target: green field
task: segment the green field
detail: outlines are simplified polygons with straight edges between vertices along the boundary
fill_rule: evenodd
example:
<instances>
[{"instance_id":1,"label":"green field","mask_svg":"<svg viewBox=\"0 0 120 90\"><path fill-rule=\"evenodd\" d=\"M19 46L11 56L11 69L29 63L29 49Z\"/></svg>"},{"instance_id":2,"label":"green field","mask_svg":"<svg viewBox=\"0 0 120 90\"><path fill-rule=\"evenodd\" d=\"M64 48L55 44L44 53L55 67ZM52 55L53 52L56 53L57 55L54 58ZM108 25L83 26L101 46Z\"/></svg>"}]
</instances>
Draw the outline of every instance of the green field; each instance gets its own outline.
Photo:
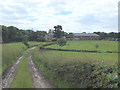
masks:
<instances>
[{"instance_id":1,"label":"green field","mask_svg":"<svg viewBox=\"0 0 120 90\"><path fill-rule=\"evenodd\" d=\"M38 48L32 51L33 59L35 62L49 79L58 87L60 88L73 87L78 87L82 88L89 87L91 86L90 84L92 81L92 88L93 87L117 87L117 83L114 83L114 81L112 78L116 76L118 63L118 54L116 53L95 53L79 52L75 52L57 51L41 50ZM53 48L72 49L85 50L90 50L109 51L118 51L117 48L117 42L107 41L69 41L66 46L61 47L57 45L51 45L46 47ZM97 43L100 46L96 49L93 45ZM111 75L110 76L110 77L107 76ZM109 84L110 83L112 84Z\"/></svg>"},{"instance_id":2,"label":"green field","mask_svg":"<svg viewBox=\"0 0 120 90\"><path fill-rule=\"evenodd\" d=\"M2 72L4 72L4 70L5 70L16 61L19 57L23 55L27 49L27 48L22 42L18 42L16 43L12 43L2 44ZM39 45L44 44L47 42L37 42L33 41L35 42L29 42L30 45L41 44Z\"/></svg>"},{"instance_id":3,"label":"green field","mask_svg":"<svg viewBox=\"0 0 120 90\"><path fill-rule=\"evenodd\" d=\"M63 88L78 88L95 87L109 87L107 88L113 87L117 87L117 83L114 83L116 79L117 68L118 64L118 54L116 53L97 53L77 52L72 52L60 51L40 50L40 48L38 47L33 50L32 51L32 57L34 61L43 73L56 87ZM62 47L61 47L57 45L51 45L46 47L53 48L71 49L82 50L90 50L109 51L118 51L118 46L117 42L109 41L68 41L67 45ZM3 44L2 47L3 51L2 52L2 72L11 65L21 56L26 52L27 48L22 42L17 42L19 43L15 43ZM18 71L16 76L12 85L13 88L19 87L24 88L32 88L32 82L30 78L30 74L28 71L28 59L27 54L21 61L19 65ZM47 43L49 42L29 42L30 45L37 45L35 44L42 45ZM95 48L95 44L97 44L100 46L97 48ZM91 83L92 81L92 85L91 87Z\"/></svg>"},{"instance_id":4,"label":"green field","mask_svg":"<svg viewBox=\"0 0 120 90\"><path fill-rule=\"evenodd\" d=\"M106 63L107 64L116 64L117 66L118 60L118 54L116 53L93 53L79 52L72 52L58 51L41 51L39 54L39 58L43 60L44 58L45 62L47 60L49 60L48 63L50 62L54 62L52 61L57 60L61 62L74 61L72 60L77 61L92 61L93 63L96 62L97 63L98 62L102 62L102 61Z\"/></svg>"},{"instance_id":5,"label":"green field","mask_svg":"<svg viewBox=\"0 0 120 90\"><path fill-rule=\"evenodd\" d=\"M3 44L2 47L2 72L12 64L21 56L22 56L27 49L27 48L23 43L17 42L19 43L15 43Z\"/></svg>"},{"instance_id":6,"label":"green field","mask_svg":"<svg viewBox=\"0 0 120 90\"><path fill-rule=\"evenodd\" d=\"M88 40L90 41L68 41L66 45L67 46L64 46L62 47L56 44L56 45L47 46L46 48L50 48L61 49L62 48L63 49L67 49L82 50L89 50L104 51L118 51L118 42L112 41L92 41ZM97 48L95 47L96 43L99 47Z\"/></svg>"},{"instance_id":7,"label":"green field","mask_svg":"<svg viewBox=\"0 0 120 90\"><path fill-rule=\"evenodd\" d=\"M41 45L49 43L50 42L39 42L35 41L31 41L27 43L30 45Z\"/></svg>"}]
</instances>

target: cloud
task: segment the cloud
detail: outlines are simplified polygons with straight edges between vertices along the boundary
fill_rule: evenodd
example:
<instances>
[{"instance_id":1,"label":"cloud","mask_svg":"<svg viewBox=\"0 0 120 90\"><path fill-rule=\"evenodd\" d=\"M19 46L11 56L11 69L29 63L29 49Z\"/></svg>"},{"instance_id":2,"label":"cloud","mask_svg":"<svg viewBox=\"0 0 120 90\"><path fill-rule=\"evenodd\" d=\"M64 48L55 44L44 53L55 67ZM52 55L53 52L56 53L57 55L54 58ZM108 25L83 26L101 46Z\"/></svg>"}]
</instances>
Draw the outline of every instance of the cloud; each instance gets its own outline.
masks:
<instances>
[{"instance_id":1,"label":"cloud","mask_svg":"<svg viewBox=\"0 0 120 90\"><path fill-rule=\"evenodd\" d=\"M0 8L0 24L9 26L12 25L22 29L29 29L33 28L33 30L45 30L47 31L52 28L56 25L58 25L58 24L63 26L63 30L67 32L92 32L99 31L110 32L114 31L117 32L118 30L118 0L74 0L74 3L73 0L4 0L4 2L2 1L0 1L0 6L3 8Z\"/></svg>"}]
</instances>

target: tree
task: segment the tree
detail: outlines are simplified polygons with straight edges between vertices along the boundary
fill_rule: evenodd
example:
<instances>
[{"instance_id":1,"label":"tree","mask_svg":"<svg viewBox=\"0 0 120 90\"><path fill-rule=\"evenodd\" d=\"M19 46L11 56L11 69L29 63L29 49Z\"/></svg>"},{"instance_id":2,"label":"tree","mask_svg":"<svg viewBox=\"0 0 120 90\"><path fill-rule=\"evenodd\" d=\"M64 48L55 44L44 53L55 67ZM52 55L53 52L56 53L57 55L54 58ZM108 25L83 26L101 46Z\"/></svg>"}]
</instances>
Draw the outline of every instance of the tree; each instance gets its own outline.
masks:
<instances>
[{"instance_id":1,"label":"tree","mask_svg":"<svg viewBox=\"0 0 120 90\"><path fill-rule=\"evenodd\" d=\"M61 38L57 40L58 45L61 46L65 46L67 42L64 38Z\"/></svg>"},{"instance_id":2,"label":"tree","mask_svg":"<svg viewBox=\"0 0 120 90\"><path fill-rule=\"evenodd\" d=\"M63 37L62 36L62 32L61 29L62 31L62 26L60 25L54 26L55 30L54 31L54 37L59 38Z\"/></svg>"},{"instance_id":3,"label":"tree","mask_svg":"<svg viewBox=\"0 0 120 90\"><path fill-rule=\"evenodd\" d=\"M8 28L6 26L2 26L2 35L3 43L8 43L9 42L8 39L8 33L9 35L8 30Z\"/></svg>"},{"instance_id":4,"label":"tree","mask_svg":"<svg viewBox=\"0 0 120 90\"><path fill-rule=\"evenodd\" d=\"M28 36L26 35L25 34L23 43L29 48L28 40Z\"/></svg>"},{"instance_id":5,"label":"tree","mask_svg":"<svg viewBox=\"0 0 120 90\"><path fill-rule=\"evenodd\" d=\"M69 33L69 38L73 38L74 34L73 33Z\"/></svg>"},{"instance_id":6,"label":"tree","mask_svg":"<svg viewBox=\"0 0 120 90\"><path fill-rule=\"evenodd\" d=\"M41 36L37 38L37 41L44 42L46 41L44 37L42 36Z\"/></svg>"}]
</instances>

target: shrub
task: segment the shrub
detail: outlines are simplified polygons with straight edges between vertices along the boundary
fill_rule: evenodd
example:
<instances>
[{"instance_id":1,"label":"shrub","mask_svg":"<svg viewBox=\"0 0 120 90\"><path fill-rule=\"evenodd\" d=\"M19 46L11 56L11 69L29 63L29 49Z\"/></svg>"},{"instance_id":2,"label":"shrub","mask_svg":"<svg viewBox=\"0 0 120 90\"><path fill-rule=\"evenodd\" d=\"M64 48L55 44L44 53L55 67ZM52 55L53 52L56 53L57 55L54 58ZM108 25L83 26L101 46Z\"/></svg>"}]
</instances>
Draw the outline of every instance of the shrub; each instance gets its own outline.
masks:
<instances>
[{"instance_id":1,"label":"shrub","mask_svg":"<svg viewBox=\"0 0 120 90\"><path fill-rule=\"evenodd\" d=\"M98 48L100 46L97 44L95 44L95 47Z\"/></svg>"},{"instance_id":2,"label":"shrub","mask_svg":"<svg viewBox=\"0 0 120 90\"><path fill-rule=\"evenodd\" d=\"M58 45L61 46L65 46L67 42L64 38L61 38L57 40Z\"/></svg>"},{"instance_id":3,"label":"shrub","mask_svg":"<svg viewBox=\"0 0 120 90\"><path fill-rule=\"evenodd\" d=\"M45 42L46 41L44 37L40 37L36 39L41 42Z\"/></svg>"},{"instance_id":4,"label":"shrub","mask_svg":"<svg viewBox=\"0 0 120 90\"><path fill-rule=\"evenodd\" d=\"M52 41L57 41L57 39L53 39Z\"/></svg>"}]
</instances>

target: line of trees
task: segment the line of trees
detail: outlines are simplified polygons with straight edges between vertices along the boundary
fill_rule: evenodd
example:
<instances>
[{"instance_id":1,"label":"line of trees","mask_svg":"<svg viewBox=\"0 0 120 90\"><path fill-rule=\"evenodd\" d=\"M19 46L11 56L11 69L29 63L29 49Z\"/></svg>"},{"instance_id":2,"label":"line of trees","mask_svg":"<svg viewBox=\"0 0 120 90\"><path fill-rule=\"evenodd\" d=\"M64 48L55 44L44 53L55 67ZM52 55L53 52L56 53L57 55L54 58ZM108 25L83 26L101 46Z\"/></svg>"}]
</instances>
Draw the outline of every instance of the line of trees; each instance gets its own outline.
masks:
<instances>
[{"instance_id":1,"label":"line of trees","mask_svg":"<svg viewBox=\"0 0 120 90\"><path fill-rule=\"evenodd\" d=\"M45 31L40 31L26 30L18 29L17 27L11 26L7 26L9 27L2 25L2 43L18 42L20 42L24 41L24 39L25 36L28 37L28 41L45 41L45 40L44 36L48 33ZM63 29L61 25L58 25L54 26L54 28L55 29L53 33L54 33L54 37L58 39L59 38L60 38L64 36L67 38L71 38L73 37L73 33L68 33L63 31L62 29ZM120 40L120 32L118 33L112 32L108 33L102 32L93 32L96 34L100 35L101 39L102 39L115 38L113 39L119 38Z\"/></svg>"},{"instance_id":2,"label":"line of trees","mask_svg":"<svg viewBox=\"0 0 120 90\"><path fill-rule=\"evenodd\" d=\"M45 41L44 36L45 36L47 32L45 31L36 31L36 32L32 30L26 30L18 29L17 27L11 26L6 27L8 26L2 26L2 43L18 42L20 42L24 41L24 37L27 36L28 37L28 41Z\"/></svg>"},{"instance_id":3,"label":"line of trees","mask_svg":"<svg viewBox=\"0 0 120 90\"><path fill-rule=\"evenodd\" d=\"M73 38L73 33L68 33L61 30L63 29L61 25L57 25L55 26L54 27L55 31L54 29L54 37L56 38L60 38L64 36L67 38ZM104 32L94 32L92 33L98 34L101 38L102 39L118 39L119 38L120 40L120 31L119 33L115 32L106 33ZM85 33L87 32L82 32Z\"/></svg>"},{"instance_id":4,"label":"line of trees","mask_svg":"<svg viewBox=\"0 0 120 90\"><path fill-rule=\"evenodd\" d=\"M106 33L104 32L94 32L94 33L99 35L101 38L102 39L120 39L120 31L119 33L115 32Z\"/></svg>"}]
</instances>

